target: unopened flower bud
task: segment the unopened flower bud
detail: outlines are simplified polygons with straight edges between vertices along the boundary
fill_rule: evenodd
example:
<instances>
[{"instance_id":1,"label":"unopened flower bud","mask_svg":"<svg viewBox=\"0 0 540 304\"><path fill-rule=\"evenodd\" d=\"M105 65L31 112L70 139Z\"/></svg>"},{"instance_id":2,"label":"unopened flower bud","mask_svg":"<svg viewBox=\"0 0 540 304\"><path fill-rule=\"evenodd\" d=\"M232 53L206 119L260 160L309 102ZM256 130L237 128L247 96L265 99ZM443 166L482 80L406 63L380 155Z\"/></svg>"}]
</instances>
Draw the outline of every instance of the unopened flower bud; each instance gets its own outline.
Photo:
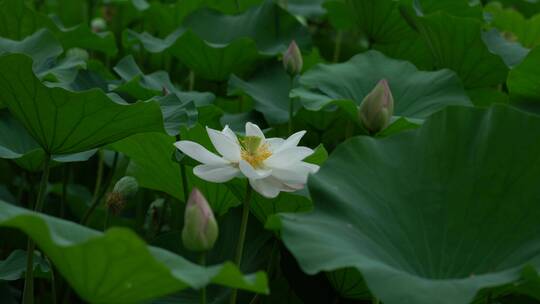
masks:
<instances>
[{"instance_id":1,"label":"unopened flower bud","mask_svg":"<svg viewBox=\"0 0 540 304\"><path fill-rule=\"evenodd\" d=\"M107 27L106 21L102 18L94 18L91 22L91 28L94 33L97 33L105 31Z\"/></svg>"},{"instance_id":2,"label":"unopened flower bud","mask_svg":"<svg viewBox=\"0 0 540 304\"><path fill-rule=\"evenodd\" d=\"M303 65L303 60L301 52L298 46L295 41L292 41L289 46L287 50L283 55L283 65L286 71L291 75L296 75L301 73Z\"/></svg>"},{"instance_id":3,"label":"unopened flower bud","mask_svg":"<svg viewBox=\"0 0 540 304\"><path fill-rule=\"evenodd\" d=\"M195 251L206 251L212 248L217 239L219 231L213 212L206 199L203 195L197 188L193 188L186 206L185 212L184 225L182 232L182 240L185 247L190 250Z\"/></svg>"},{"instance_id":4,"label":"unopened flower bud","mask_svg":"<svg viewBox=\"0 0 540 304\"><path fill-rule=\"evenodd\" d=\"M128 176L124 176L116 183L114 187L112 192L107 195L106 204L110 211L116 214L120 213L123 209L128 199L132 198L137 193L139 185L137 181L134 177Z\"/></svg>"},{"instance_id":5,"label":"unopened flower bud","mask_svg":"<svg viewBox=\"0 0 540 304\"><path fill-rule=\"evenodd\" d=\"M388 126L391 120L393 114L394 102L392 94L386 79L382 79L368 95L363 100L359 108L359 118L366 129L372 133L376 133L382 130Z\"/></svg>"}]
</instances>

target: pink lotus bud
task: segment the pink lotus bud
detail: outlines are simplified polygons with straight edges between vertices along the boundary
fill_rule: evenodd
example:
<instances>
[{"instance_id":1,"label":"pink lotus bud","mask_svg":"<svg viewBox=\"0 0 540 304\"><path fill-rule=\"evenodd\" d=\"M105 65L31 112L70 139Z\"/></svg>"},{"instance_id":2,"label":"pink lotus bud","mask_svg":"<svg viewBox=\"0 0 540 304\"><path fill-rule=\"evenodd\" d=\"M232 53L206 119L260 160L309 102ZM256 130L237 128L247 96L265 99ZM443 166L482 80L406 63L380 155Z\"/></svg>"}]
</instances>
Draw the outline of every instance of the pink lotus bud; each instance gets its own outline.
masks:
<instances>
[{"instance_id":1,"label":"pink lotus bud","mask_svg":"<svg viewBox=\"0 0 540 304\"><path fill-rule=\"evenodd\" d=\"M295 41L292 41L289 46L287 50L283 55L283 64L286 71L291 75L296 75L301 73L303 65L303 60L301 52L298 46Z\"/></svg>"},{"instance_id":2,"label":"pink lotus bud","mask_svg":"<svg viewBox=\"0 0 540 304\"><path fill-rule=\"evenodd\" d=\"M213 212L206 199L203 195L197 188L193 188L186 206L185 212L184 223L182 234L182 240L185 247L190 250L195 251L206 251L212 248L218 237L219 232L217 223L214 216Z\"/></svg>"},{"instance_id":3,"label":"pink lotus bud","mask_svg":"<svg viewBox=\"0 0 540 304\"><path fill-rule=\"evenodd\" d=\"M394 102L392 94L386 79L381 79L375 87L363 100L359 108L359 117L365 128L372 133L376 133L382 130L388 126L392 118L394 106Z\"/></svg>"}]
</instances>

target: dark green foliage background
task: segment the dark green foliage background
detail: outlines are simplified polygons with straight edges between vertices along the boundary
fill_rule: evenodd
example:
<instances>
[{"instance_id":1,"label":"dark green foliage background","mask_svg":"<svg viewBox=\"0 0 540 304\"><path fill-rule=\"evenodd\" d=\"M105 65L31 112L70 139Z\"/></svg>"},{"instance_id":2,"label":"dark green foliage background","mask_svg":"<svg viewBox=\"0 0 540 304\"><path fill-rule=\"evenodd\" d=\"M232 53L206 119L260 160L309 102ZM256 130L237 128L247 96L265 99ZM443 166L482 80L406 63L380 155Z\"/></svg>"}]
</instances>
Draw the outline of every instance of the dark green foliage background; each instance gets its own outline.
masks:
<instances>
[{"instance_id":1,"label":"dark green foliage background","mask_svg":"<svg viewBox=\"0 0 540 304\"><path fill-rule=\"evenodd\" d=\"M522 0L67 0L0 0L0 273L0 303L20 303L25 276L26 237L38 243L34 259L35 303L199 303L199 288L208 288L208 303L227 303L233 287L241 290L237 303L376 303L395 304L540 303L540 115L540 1ZM175 150L173 144L179 138L196 141L213 151L204 127L228 127L241 134L247 121L258 124L268 137L287 137L291 131L307 130L301 143L317 151L307 161L321 166L320 172L310 177L305 189L269 200L255 193L252 202L243 265L233 265L246 183L239 179L223 184L206 183L191 173L196 163ZM207 198L219 222L220 235L215 248L207 255L207 265L198 265L198 256L182 247L181 234L186 197L193 187L199 188ZM387 79L396 103L391 125L377 134L368 134L357 116L358 106L380 79ZM136 177L141 188L119 214L109 214L103 201L115 182L125 175ZM302 74L292 78L282 69L282 54L293 39L300 47L304 62ZM43 213L32 212L43 167L49 157L51 167ZM94 202L98 206L85 221L84 216ZM96 28L95 19L103 21L104 28Z\"/></svg>"}]
</instances>

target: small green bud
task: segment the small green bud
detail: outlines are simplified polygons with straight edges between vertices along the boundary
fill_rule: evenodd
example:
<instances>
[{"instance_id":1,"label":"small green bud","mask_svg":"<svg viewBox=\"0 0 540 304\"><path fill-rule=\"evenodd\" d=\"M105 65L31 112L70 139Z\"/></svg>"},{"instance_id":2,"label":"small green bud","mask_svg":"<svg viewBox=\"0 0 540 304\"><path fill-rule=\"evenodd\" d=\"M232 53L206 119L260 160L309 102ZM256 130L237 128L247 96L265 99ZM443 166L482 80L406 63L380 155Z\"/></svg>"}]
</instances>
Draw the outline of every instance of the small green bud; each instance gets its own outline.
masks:
<instances>
[{"instance_id":1,"label":"small green bud","mask_svg":"<svg viewBox=\"0 0 540 304\"><path fill-rule=\"evenodd\" d=\"M303 60L301 52L298 46L295 41L292 41L289 46L287 50L283 55L283 65L286 71L291 75L296 75L301 73L303 65Z\"/></svg>"},{"instance_id":2,"label":"small green bud","mask_svg":"<svg viewBox=\"0 0 540 304\"><path fill-rule=\"evenodd\" d=\"M107 25L106 21L102 18L94 18L91 22L91 28L94 33L97 33L105 31L107 27Z\"/></svg>"},{"instance_id":3,"label":"small green bud","mask_svg":"<svg viewBox=\"0 0 540 304\"><path fill-rule=\"evenodd\" d=\"M129 176L124 176L116 183L114 187L112 192L107 195L106 204L107 206L113 213L118 214L122 211L128 199L136 195L139 187L137 180L133 177Z\"/></svg>"},{"instance_id":4,"label":"small green bud","mask_svg":"<svg viewBox=\"0 0 540 304\"><path fill-rule=\"evenodd\" d=\"M124 176L116 183L113 189L113 192L119 193L126 198L130 198L134 196L137 192L139 187L137 180L133 177L129 176Z\"/></svg>"},{"instance_id":5,"label":"small green bud","mask_svg":"<svg viewBox=\"0 0 540 304\"><path fill-rule=\"evenodd\" d=\"M214 216L213 212L206 199L203 195L197 188L193 188L187 203L185 211L184 226L182 232L182 240L185 247L190 250L195 251L207 251L213 247L218 237L219 232L217 223Z\"/></svg>"},{"instance_id":6,"label":"small green bud","mask_svg":"<svg viewBox=\"0 0 540 304\"><path fill-rule=\"evenodd\" d=\"M392 94L386 79L382 79L368 95L363 100L359 108L359 118L366 129L372 133L376 133L382 130L388 126L391 120L393 114L394 102Z\"/></svg>"},{"instance_id":7,"label":"small green bud","mask_svg":"<svg viewBox=\"0 0 540 304\"><path fill-rule=\"evenodd\" d=\"M79 48L71 48L67 50L66 55L68 57L73 57L78 58L84 61L87 61L89 58L89 54L85 49Z\"/></svg>"}]
</instances>

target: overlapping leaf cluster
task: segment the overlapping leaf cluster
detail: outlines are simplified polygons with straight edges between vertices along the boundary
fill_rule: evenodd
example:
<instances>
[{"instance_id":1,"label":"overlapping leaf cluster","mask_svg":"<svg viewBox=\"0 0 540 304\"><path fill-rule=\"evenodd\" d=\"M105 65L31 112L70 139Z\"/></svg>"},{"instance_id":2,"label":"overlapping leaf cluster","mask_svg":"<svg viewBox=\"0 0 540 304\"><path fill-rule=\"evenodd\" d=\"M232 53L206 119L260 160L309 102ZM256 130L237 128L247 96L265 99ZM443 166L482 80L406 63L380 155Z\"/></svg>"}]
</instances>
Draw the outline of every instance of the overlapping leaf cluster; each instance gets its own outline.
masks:
<instances>
[{"instance_id":1,"label":"overlapping leaf cluster","mask_svg":"<svg viewBox=\"0 0 540 304\"><path fill-rule=\"evenodd\" d=\"M26 235L37 243L33 265L38 303L54 301L105 303L198 303L197 290L208 285L208 303L227 303L231 289L242 289L238 303L373 303L398 304L535 303L540 301L540 229L540 65L540 2L521 0L487 1L449 0L117 0L90 1L76 0L36 1L0 0L0 203L0 298L11 304L20 301L26 269ZM257 194L253 196L244 262L238 266L232 263L240 221L239 207L247 187L240 179L223 184L205 182L191 173L195 163L174 149L173 143L179 139L196 141L213 150L204 126L220 129L227 125L239 134L247 121L259 124L268 136L286 137L292 129L308 131L302 142L317 152L305 161L321 165L321 171L310 178L306 189L268 199ZM180 234L187 195L194 186L201 190L215 212L220 228L219 240L207 258L208 266L197 265L197 257L182 246ZM358 106L381 79L387 79L395 102L391 125L376 134L367 134L358 115ZM118 215L109 213L103 200L115 181L126 175L135 177L142 189ZM301 75L290 78L280 60L291 40L302 50L304 65ZM47 164L52 166L43 212L31 212L37 195L40 171Z\"/></svg>"}]
</instances>

